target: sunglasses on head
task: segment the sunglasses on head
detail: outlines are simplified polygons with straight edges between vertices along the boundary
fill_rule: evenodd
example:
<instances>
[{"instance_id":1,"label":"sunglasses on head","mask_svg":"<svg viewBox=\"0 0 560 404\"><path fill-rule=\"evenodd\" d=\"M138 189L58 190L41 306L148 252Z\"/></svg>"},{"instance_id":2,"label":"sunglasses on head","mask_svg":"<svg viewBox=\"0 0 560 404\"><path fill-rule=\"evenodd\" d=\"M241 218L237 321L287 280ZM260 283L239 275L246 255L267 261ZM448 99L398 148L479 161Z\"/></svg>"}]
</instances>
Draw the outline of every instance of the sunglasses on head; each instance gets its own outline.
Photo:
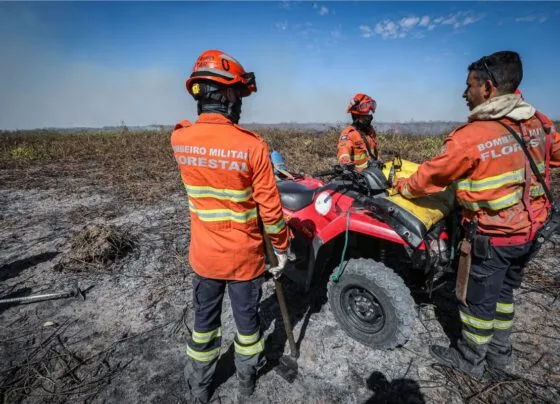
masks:
<instances>
[{"instance_id":1,"label":"sunglasses on head","mask_svg":"<svg viewBox=\"0 0 560 404\"><path fill-rule=\"evenodd\" d=\"M484 68L486 73L487 73L495 87L498 87L498 83L495 77L489 68L486 62L486 57L482 59L482 64Z\"/></svg>"}]
</instances>

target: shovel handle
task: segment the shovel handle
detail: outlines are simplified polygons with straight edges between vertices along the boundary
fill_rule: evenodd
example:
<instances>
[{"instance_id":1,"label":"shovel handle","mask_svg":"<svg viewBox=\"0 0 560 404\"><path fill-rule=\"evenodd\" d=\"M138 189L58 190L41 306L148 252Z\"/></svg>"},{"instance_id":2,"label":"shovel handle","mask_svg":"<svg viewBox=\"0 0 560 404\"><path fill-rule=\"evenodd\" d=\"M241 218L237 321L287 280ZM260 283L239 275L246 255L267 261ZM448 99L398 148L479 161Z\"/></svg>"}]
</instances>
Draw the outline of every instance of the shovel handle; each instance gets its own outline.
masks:
<instances>
[{"instance_id":1,"label":"shovel handle","mask_svg":"<svg viewBox=\"0 0 560 404\"><path fill-rule=\"evenodd\" d=\"M291 324L284 294L283 285L281 280L275 278L274 281L276 293L282 316L285 331L290 347L290 352L292 357L297 358L299 357L299 352L295 343ZM271 266L278 266L278 261L274 252L273 247L267 236L263 231L263 236L265 247L265 251L268 259Z\"/></svg>"},{"instance_id":2,"label":"shovel handle","mask_svg":"<svg viewBox=\"0 0 560 404\"><path fill-rule=\"evenodd\" d=\"M263 231L263 236L265 247L265 252L271 266L271 267L275 267L278 265L278 261L272 245L269 238L267 236Z\"/></svg>"},{"instance_id":3,"label":"shovel handle","mask_svg":"<svg viewBox=\"0 0 560 404\"><path fill-rule=\"evenodd\" d=\"M297 358L299 357L299 352L294 339L293 332L290 320L284 295L283 286L282 282L278 279L274 279L275 288L277 297L279 304L282 316L285 330L290 347L290 353L292 357Z\"/></svg>"}]
</instances>

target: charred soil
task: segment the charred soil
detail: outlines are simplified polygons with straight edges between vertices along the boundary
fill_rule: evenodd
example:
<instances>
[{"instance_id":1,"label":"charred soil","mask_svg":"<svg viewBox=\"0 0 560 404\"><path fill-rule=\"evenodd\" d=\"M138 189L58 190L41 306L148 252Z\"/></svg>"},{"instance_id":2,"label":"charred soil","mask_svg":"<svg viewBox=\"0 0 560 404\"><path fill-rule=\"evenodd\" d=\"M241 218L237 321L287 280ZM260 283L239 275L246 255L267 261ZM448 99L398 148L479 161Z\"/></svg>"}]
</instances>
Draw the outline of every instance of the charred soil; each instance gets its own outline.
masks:
<instances>
[{"instance_id":1,"label":"charred soil","mask_svg":"<svg viewBox=\"0 0 560 404\"><path fill-rule=\"evenodd\" d=\"M189 216L186 198L171 152L168 133L129 133L74 135L45 132L1 134L0 142L0 299L71 289L76 281L87 299L68 298L37 303L0 305L0 393L5 403L74 402L165 403L186 402L183 375L185 349L193 319L191 281L192 271L188 264ZM272 371L280 356L289 351L272 282L265 283L261 311L269 361L258 381L252 403L289 403L560 402L560 237L549 242L527 269L523 285L516 293L516 317L513 334L514 364L510 372L498 378L479 382L432 362L427 347L434 343L446 344L458 329L452 287L440 289L431 299L418 297L413 337L403 347L388 351L370 349L350 338L337 324L326 299L326 288L315 288L308 296L287 280L284 284L296 340L300 348L299 375L292 385ZM288 167L310 174L333 165L337 134L332 131L323 135L269 131L264 137L286 157ZM223 309L223 344L213 397L224 403L234 402L236 386L233 364L234 321L227 297ZM436 154L441 145L442 136L416 137L381 135L381 149L392 149L417 162ZM554 177L555 190L559 190L558 172Z\"/></svg>"}]
</instances>

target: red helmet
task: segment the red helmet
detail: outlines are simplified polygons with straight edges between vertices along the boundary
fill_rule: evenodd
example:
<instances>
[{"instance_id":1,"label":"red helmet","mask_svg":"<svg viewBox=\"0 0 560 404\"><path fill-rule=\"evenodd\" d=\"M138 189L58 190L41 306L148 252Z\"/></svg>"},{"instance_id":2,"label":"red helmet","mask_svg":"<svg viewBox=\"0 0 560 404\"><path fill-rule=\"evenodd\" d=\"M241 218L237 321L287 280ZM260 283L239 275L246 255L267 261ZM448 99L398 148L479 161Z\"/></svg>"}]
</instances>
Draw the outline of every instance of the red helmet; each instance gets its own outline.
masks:
<instances>
[{"instance_id":1,"label":"red helmet","mask_svg":"<svg viewBox=\"0 0 560 404\"><path fill-rule=\"evenodd\" d=\"M247 96L257 91L256 81L254 73L245 71L242 65L235 59L229 55L219 50L207 50L200 55L195 63L191 74L186 83L186 87L189 93L194 96L198 93L198 86L194 86L197 82L203 80L210 81L227 86L238 84L242 84L242 96Z\"/></svg>"},{"instance_id":2,"label":"red helmet","mask_svg":"<svg viewBox=\"0 0 560 404\"><path fill-rule=\"evenodd\" d=\"M372 114L375 113L376 105L376 101L367 95L365 94L359 93L354 96L350 102L346 112L356 115L369 115L370 110Z\"/></svg>"}]
</instances>

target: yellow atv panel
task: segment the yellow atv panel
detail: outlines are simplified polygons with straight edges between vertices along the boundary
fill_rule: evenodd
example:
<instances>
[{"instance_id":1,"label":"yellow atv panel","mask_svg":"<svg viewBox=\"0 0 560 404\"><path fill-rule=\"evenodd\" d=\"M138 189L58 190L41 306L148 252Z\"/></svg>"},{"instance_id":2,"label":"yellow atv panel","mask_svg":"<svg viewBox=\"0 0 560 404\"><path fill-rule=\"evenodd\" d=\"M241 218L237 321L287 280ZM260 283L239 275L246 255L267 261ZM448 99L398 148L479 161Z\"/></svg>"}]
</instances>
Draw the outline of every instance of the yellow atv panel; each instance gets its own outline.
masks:
<instances>
[{"instance_id":1,"label":"yellow atv panel","mask_svg":"<svg viewBox=\"0 0 560 404\"><path fill-rule=\"evenodd\" d=\"M433 225L449 214L453 210L455 199L455 194L452 187L448 187L443 191L429 196L417 198L409 200L398 194L394 188L388 190L389 196L385 198L398 207L403 209L415 217L424 225L426 230L431 229ZM395 167L394 174L395 178L408 178L417 171L419 164L409 161L397 158L392 161L385 164L383 171L384 175L388 178L394 163Z\"/></svg>"}]
</instances>

